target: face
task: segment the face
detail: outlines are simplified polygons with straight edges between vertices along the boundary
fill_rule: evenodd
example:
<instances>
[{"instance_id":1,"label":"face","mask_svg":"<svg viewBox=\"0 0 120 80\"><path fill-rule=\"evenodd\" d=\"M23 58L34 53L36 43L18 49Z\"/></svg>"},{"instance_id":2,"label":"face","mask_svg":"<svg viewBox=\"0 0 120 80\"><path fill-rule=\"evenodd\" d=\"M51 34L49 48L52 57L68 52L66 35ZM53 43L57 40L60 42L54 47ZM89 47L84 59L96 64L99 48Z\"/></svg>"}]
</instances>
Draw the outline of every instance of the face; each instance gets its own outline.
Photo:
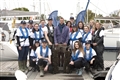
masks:
<instances>
[{"instance_id":1,"label":"face","mask_svg":"<svg viewBox=\"0 0 120 80\"><path fill-rule=\"evenodd\" d=\"M69 21L67 25L69 28L71 24L70 23Z\"/></svg>"},{"instance_id":2,"label":"face","mask_svg":"<svg viewBox=\"0 0 120 80\"><path fill-rule=\"evenodd\" d=\"M87 44L85 45L88 50L90 48L90 44Z\"/></svg>"},{"instance_id":3,"label":"face","mask_svg":"<svg viewBox=\"0 0 120 80\"><path fill-rule=\"evenodd\" d=\"M82 26L82 23L79 23L79 28L82 28L83 24Z\"/></svg>"},{"instance_id":4,"label":"face","mask_svg":"<svg viewBox=\"0 0 120 80\"><path fill-rule=\"evenodd\" d=\"M22 27L26 27L26 24L21 24Z\"/></svg>"},{"instance_id":5,"label":"face","mask_svg":"<svg viewBox=\"0 0 120 80\"><path fill-rule=\"evenodd\" d=\"M41 25L45 25L45 21L41 21Z\"/></svg>"},{"instance_id":6,"label":"face","mask_svg":"<svg viewBox=\"0 0 120 80\"><path fill-rule=\"evenodd\" d=\"M52 25L53 21L51 19L50 21L49 19L48 24Z\"/></svg>"},{"instance_id":7,"label":"face","mask_svg":"<svg viewBox=\"0 0 120 80\"><path fill-rule=\"evenodd\" d=\"M35 30L38 30L39 29L39 25L37 23L34 27Z\"/></svg>"},{"instance_id":8,"label":"face","mask_svg":"<svg viewBox=\"0 0 120 80\"><path fill-rule=\"evenodd\" d=\"M90 26L93 26L93 21L90 21Z\"/></svg>"},{"instance_id":9,"label":"face","mask_svg":"<svg viewBox=\"0 0 120 80\"><path fill-rule=\"evenodd\" d=\"M31 24L29 24L29 28L32 28L33 25Z\"/></svg>"},{"instance_id":10,"label":"face","mask_svg":"<svg viewBox=\"0 0 120 80\"><path fill-rule=\"evenodd\" d=\"M39 43L35 43L35 46L38 47L39 47Z\"/></svg>"},{"instance_id":11,"label":"face","mask_svg":"<svg viewBox=\"0 0 120 80\"><path fill-rule=\"evenodd\" d=\"M77 29L76 27L73 27L73 28L74 33Z\"/></svg>"},{"instance_id":12,"label":"face","mask_svg":"<svg viewBox=\"0 0 120 80\"><path fill-rule=\"evenodd\" d=\"M74 21L74 19L70 19L70 22L73 23Z\"/></svg>"},{"instance_id":13,"label":"face","mask_svg":"<svg viewBox=\"0 0 120 80\"><path fill-rule=\"evenodd\" d=\"M86 33L89 32L89 28L86 26L85 25L84 30Z\"/></svg>"},{"instance_id":14,"label":"face","mask_svg":"<svg viewBox=\"0 0 120 80\"><path fill-rule=\"evenodd\" d=\"M96 23L96 28L99 29L100 28L100 24L98 23Z\"/></svg>"},{"instance_id":15,"label":"face","mask_svg":"<svg viewBox=\"0 0 120 80\"><path fill-rule=\"evenodd\" d=\"M74 45L77 50L79 47L78 43L75 43Z\"/></svg>"},{"instance_id":16,"label":"face","mask_svg":"<svg viewBox=\"0 0 120 80\"><path fill-rule=\"evenodd\" d=\"M42 45L42 46L44 49L47 45L47 43L43 42Z\"/></svg>"},{"instance_id":17,"label":"face","mask_svg":"<svg viewBox=\"0 0 120 80\"><path fill-rule=\"evenodd\" d=\"M64 23L64 19L60 19L60 23L63 24Z\"/></svg>"}]
</instances>

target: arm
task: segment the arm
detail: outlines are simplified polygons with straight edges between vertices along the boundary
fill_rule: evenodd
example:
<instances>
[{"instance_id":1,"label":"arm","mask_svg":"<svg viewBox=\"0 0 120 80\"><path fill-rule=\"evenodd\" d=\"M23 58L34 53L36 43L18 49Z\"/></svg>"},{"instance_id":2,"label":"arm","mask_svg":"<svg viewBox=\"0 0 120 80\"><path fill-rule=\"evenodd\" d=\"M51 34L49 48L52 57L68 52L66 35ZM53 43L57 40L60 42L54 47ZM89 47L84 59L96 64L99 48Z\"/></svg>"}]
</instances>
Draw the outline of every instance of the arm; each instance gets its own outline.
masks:
<instances>
[{"instance_id":1,"label":"arm","mask_svg":"<svg viewBox=\"0 0 120 80\"><path fill-rule=\"evenodd\" d=\"M17 40L17 42L18 46L22 46L20 44L19 36L16 36Z\"/></svg>"},{"instance_id":2,"label":"arm","mask_svg":"<svg viewBox=\"0 0 120 80\"><path fill-rule=\"evenodd\" d=\"M104 36L102 36L97 42L98 45L100 43L103 42L103 40Z\"/></svg>"},{"instance_id":3,"label":"arm","mask_svg":"<svg viewBox=\"0 0 120 80\"><path fill-rule=\"evenodd\" d=\"M69 29L67 29L67 35L65 43L68 43L69 37Z\"/></svg>"},{"instance_id":4,"label":"arm","mask_svg":"<svg viewBox=\"0 0 120 80\"><path fill-rule=\"evenodd\" d=\"M45 37L46 39L50 46L51 44L52 46L52 44L49 39L47 35L49 33L45 32L44 31Z\"/></svg>"}]
</instances>

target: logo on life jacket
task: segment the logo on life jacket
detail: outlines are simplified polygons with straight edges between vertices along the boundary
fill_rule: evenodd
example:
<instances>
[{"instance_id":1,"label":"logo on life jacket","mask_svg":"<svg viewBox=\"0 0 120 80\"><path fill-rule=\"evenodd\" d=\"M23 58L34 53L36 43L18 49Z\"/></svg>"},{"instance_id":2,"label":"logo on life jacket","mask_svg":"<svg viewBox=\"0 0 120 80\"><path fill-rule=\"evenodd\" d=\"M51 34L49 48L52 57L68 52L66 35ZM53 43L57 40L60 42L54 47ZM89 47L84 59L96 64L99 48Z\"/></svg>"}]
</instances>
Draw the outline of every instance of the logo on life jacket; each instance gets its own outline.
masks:
<instances>
[{"instance_id":1,"label":"logo on life jacket","mask_svg":"<svg viewBox=\"0 0 120 80\"><path fill-rule=\"evenodd\" d=\"M26 32L26 37L22 29L22 27L19 28L22 34L23 35L19 37L21 38L25 38L25 39L29 37L28 35L28 31L27 28L24 28Z\"/></svg>"}]
</instances>

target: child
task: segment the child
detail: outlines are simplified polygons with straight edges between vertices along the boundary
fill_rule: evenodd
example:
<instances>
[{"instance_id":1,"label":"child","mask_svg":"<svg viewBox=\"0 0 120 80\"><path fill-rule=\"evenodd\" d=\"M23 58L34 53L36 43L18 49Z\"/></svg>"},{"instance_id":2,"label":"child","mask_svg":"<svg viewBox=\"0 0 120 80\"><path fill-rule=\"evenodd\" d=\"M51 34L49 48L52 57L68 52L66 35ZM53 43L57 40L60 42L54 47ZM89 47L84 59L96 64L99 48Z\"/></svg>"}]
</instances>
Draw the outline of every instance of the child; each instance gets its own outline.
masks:
<instances>
[{"instance_id":1,"label":"child","mask_svg":"<svg viewBox=\"0 0 120 80\"><path fill-rule=\"evenodd\" d=\"M72 57L70 62L69 65L70 70L74 70L72 69L77 68L78 69L77 72L78 75L82 75L82 68L84 65L83 66L84 58L84 51L82 45L79 41L76 41L74 44L74 48L72 53Z\"/></svg>"},{"instance_id":2,"label":"child","mask_svg":"<svg viewBox=\"0 0 120 80\"><path fill-rule=\"evenodd\" d=\"M33 72L36 71L36 69L38 69L36 63L38 59L37 55L35 51L36 51L37 47L39 47L40 45L39 41L36 41L31 50L30 57L31 58L30 63L31 63L31 67L33 67ZM38 71L39 71L39 70Z\"/></svg>"},{"instance_id":3,"label":"child","mask_svg":"<svg viewBox=\"0 0 120 80\"><path fill-rule=\"evenodd\" d=\"M91 65L94 70L96 65L96 59L95 61L96 55L96 54L95 50L91 48L90 44L91 42L90 41L86 41L84 50L85 54L85 71L88 73L90 71L90 67Z\"/></svg>"}]
</instances>

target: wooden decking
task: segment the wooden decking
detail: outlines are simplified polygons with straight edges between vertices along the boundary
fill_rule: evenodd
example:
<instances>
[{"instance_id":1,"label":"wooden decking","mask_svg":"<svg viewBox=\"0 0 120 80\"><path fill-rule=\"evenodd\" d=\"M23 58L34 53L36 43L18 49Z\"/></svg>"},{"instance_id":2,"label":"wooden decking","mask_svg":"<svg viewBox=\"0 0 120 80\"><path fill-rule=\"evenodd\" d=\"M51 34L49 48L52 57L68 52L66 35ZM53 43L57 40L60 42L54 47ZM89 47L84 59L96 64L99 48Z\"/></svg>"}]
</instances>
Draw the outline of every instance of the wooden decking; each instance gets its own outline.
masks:
<instances>
[{"instance_id":1,"label":"wooden decking","mask_svg":"<svg viewBox=\"0 0 120 80\"><path fill-rule=\"evenodd\" d=\"M46 73L44 78L43 76L42 79L39 75L39 72L35 71L37 72L34 72L30 71L30 73L29 71L27 75L28 79L29 80L41 80L39 79L46 80L54 80L52 79L57 80L93 80L93 79L90 75L85 73L85 71L83 71L83 75L81 76L77 76L75 73L75 72L71 74L66 74L62 73L56 74L52 74ZM0 77L4 77L2 76L7 77L14 77L14 74L17 69L18 69L18 65L17 61L4 61L0 62ZM105 61L105 67L108 67L113 64L114 61Z\"/></svg>"}]
</instances>

